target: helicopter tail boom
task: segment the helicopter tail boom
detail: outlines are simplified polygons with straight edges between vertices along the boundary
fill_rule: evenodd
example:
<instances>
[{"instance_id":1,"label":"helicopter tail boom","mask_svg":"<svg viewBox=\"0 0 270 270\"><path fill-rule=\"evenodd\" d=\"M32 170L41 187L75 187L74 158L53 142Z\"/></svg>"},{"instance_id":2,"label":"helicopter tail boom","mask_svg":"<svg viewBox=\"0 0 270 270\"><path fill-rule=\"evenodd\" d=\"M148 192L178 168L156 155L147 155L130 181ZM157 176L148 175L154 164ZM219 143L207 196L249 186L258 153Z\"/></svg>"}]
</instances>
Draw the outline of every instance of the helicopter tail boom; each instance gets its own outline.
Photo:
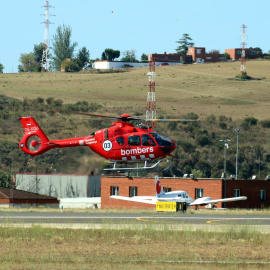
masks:
<instances>
[{"instance_id":1,"label":"helicopter tail boom","mask_svg":"<svg viewBox=\"0 0 270 270\"><path fill-rule=\"evenodd\" d=\"M49 140L45 134L39 126L33 117L19 117L20 120L24 130L24 135L19 144L20 149L29 154L33 156L39 155L55 147L55 146L48 144Z\"/></svg>"}]
</instances>

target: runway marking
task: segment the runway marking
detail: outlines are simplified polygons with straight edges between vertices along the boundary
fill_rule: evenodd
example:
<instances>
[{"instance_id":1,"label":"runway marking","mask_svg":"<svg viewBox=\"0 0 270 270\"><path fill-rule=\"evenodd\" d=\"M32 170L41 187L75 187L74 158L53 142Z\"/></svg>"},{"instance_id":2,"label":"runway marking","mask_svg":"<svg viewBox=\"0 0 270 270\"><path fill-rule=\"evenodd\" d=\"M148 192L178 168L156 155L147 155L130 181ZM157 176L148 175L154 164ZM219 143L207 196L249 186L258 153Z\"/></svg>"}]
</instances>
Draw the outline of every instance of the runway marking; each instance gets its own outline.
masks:
<instances>
[{"instance_id":1,"label":"runway marking","mask_svg":"<svg viewBox=\"0 0 270 270\"><path fill-rule=\"evenodd\" d=\"M226 221L239 220L270 220L270 218L250 218L246 217L248 218L225 218L214 220L210 220L205 223L209 224L213 224L214 226L215 222L218 222Z\"/></svg>"}]
</instances>

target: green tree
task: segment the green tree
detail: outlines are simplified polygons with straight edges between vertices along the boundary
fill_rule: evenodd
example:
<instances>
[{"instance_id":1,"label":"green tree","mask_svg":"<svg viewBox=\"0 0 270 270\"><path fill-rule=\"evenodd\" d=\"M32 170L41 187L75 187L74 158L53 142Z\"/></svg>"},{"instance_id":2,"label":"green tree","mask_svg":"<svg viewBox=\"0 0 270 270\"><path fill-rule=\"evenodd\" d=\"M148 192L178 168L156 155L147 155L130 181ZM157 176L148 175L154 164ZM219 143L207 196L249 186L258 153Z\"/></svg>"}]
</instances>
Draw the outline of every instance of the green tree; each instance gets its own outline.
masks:
<instances>
[{"instance_id":1,"label":"green tree","mask_svg":"<svg viewBox=\"0 0 270 270\"><path fill-rule=\"evenodd\" d=\"M148 61L148 55L144 53L141 55L141 61Z\"/></svg>"},{"instance_id":2,"label":"green tree","mask_svg":"<svg viewBox=\"0 0 270 270\"><path fill-rule=\"evenodd\" d=\"M188 50L189 47L193 47L194 45L193 41L192 43L192 38L190 38L189 34L187 34L185 33L179 41L177 41L175 42L181 44L176 48L178 49L175 49L178 55L179 54L187 54Z\"/></svg>"},{"instance_id":3,"label":"green tree","mask_svg":"<svg viewBox=\"0 0 270 270\"><path fill-rule=\"evenodd\" d=\"M0 186L3 187L10 187L11 179L11 175L2 171L0 171Z\"/></svg>"},{"instance_id":4,"label":"green tree","mask_svg":"<svg viewBox=\"0 0 270 270\"><path fill-rule=\"evenodd\" d=\"M82 47L82 49L80 49L77 55L77 62L80 69L87 63L90 61L90 54L86 47Z\"/></svg>"},{"instance_id":5,"label":"green tree","mask_svg":"<svg viewBox=\"0 0 270 270\"><path fill-rule=\"evenodd\" d=\"M120 55L120 51L118 50L114 50L110 48L106 48L102 54L101 60L115 61L114 60L114 59L119 57Z\"/></svg>"},{"instance_id":6,"label":"green tree","mask_svg":"<svg viewBox=\"0 0 270 270\"><path fill-rule=\"evenodd\" d=\"M213 49L209 51L208 54L220 54L220 51L216 49Z\"/></svg>"},{"instance_id":7,"label":"green tree","mask_svg":"<svg viewBox=\"0 0 270 270\"><path fill-rule=\"evenodd\" d=\"M230 60L230 56L226 51L224 54L225 59Z\"/></svg>"},{"instance_id":8,"label":"green tree","mask_svg":"<svg viewBox=\"0 0 270 270\"><path fill-rule=\"evenodd\" d=\"M3 64L0 63L0 73L3 73L4 68Z\"/></svg>"},{"instance_id":9,"label":"green tree","mask_svg":"<svg viewBox=\"0 0 270 270\"><path fill-rule=\"evenodd\" d=\"M121 59L121 61L132 62L137 62L138 60L136 58L136 51L134 50L128 50L124 51L123 55L124 55Z\"/></svg>"},{"instance_id":10,"label":"green tree","mask_svg":"<svg viewBox=\"0 0 270 270\"><path fill-rule=\"evenodd\" d=\"M78 43L74 42L72 44L71 39L72 29L68 26L62 25L64 26L58 26L56 30L56 34L53 37L52 44L52 48L54 55L52 58L53 60L53 66L55 70L60 70L62 62L68 58L72 59L74 54L74 51Z\"/></svg>"},{"instance_id":11,"label":"green tree","mask_svg":"<svg viewBox=\"0 0 270 270\"><path fill-rule=\"evenodd\" d=\"M41 63L42 59L43 51L44 44L42 43L41 43L37 45L35 43L34 47L34 51L33 52L35 61L38 61L36 62Z\"/></svg>"},{"instance_id":12,"label":"green tree","mask_svg":"<svg viewBox=\"0 0 270 270\"><path fill-rule=\"evenodd\" d=\"M253 47L255 48L251 47L249 49L257 51L257 55L261 56L263 53L262 49L258 47Z\"/></svg>"},{"instance_id":13,"label":"green tree","mask_svg":"<svg viewBox=\"0 0 270 270\"><path fill-rule=\"evenodd\" d=\"M68 59L67 59L63 61L61 67L62 65L62 67L65 71L66 72L70 72L79 71L80 69L80 68L76 60Z\"/></svg>"},{"instance_id":14,"label":"green tree","mask_svg":"<svg viewBox=\"0 0 270 270\"><path fill-rule=\"evenodd\" d=\"M19 60L21 63L18 67L19 72L38 72L40 67L40 65L35 59L34 53L23 53L25 54L21 54L21 56Z\"/></svg>"}]
</instances>

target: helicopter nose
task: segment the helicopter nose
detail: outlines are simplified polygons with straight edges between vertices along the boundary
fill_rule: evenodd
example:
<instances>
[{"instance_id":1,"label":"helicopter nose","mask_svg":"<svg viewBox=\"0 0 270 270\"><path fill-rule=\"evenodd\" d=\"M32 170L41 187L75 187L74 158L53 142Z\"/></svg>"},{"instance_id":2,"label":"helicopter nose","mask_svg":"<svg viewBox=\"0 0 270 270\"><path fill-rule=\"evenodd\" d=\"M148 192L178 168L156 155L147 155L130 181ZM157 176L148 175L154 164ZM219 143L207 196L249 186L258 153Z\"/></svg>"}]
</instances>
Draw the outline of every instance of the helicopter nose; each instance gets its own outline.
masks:
<instances>
[{"instance_id":1,"label":"helicopter nose","mask_svg":"<svg viewBox=\"0 0 270 270\"><path fill-rule=\"evenodd\" d=\"M165 146L161 147L162 151L166 154L169 154L173 152L176 148L176 146L174 142L171 146Z\"/></svg>"}]
</instances>

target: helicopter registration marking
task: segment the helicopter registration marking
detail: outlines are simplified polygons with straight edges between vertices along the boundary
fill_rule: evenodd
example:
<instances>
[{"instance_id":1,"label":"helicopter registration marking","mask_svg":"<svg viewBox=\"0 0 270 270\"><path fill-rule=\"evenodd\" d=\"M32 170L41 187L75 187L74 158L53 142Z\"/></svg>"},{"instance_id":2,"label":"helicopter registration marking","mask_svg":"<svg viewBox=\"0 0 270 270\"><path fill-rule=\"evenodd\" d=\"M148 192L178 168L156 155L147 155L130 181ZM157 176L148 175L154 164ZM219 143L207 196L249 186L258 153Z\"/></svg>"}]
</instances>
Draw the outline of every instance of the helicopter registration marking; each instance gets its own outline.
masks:
<instances>
[{"instance_id":1,"label":"helicopter registration marking","mask_svg":"<svg viewBox=\"0 0 270 270\"><path fill-rule=\"evenodd\" d=\"M36 127L28 127L24 128L25 132L28 132L35 131L39 130L39 127L35 126Z\"/></svg>"},{"instance_id":2,"label":"helicopter registration marking","mask_svg":"<svg viewBox=\"0 0 270 270\"><path fill-rule=\"evenodd\" d=\"M112 148L112 142L108 140L105 140L103 143L103 149L106 151L110 151Z\"/></svg>"}]
</instances>

